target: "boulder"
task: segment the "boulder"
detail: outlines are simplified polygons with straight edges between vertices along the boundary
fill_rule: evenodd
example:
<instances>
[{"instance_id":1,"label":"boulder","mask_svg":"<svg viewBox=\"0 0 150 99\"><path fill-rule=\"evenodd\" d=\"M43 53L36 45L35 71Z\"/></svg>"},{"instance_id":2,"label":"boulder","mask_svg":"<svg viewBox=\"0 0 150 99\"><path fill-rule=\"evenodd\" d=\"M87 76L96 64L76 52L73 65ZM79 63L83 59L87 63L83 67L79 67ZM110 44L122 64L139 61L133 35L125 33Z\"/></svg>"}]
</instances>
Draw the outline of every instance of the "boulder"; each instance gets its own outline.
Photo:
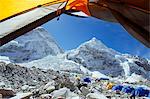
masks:
<instances>
[{"instance_id":1,"label":"boulder","mask_svg":"<svg viewBox=\"0 0 150 99\"><path fill-rule=\"evenodd\" d=\"M49 86L46 90L47 93L50 93L55 90L55 86Z\"/></svg>"},{"instance_id":2,"label":"boulder","mask_svg":"<svg viewBox=\"0 0 150 99\"><path fill-rule=\"evenodd\" d=\"M29 98L33 95L32 94L31 92L26 92L28 93L17 93L16 96L15 96L9 99L31 99Z\"/></svg>"},{"instance_id":3,"label":"boulder","mask_svg":"<svg viewBox=\"0 0 150 99\"><path fill-rule=\"evenodd\" d=\"M53 80L49 82L44 86L44 89L46 89L50 86L54 86L55 85L55 81Z\"/></svg>"},{"instance_id":4,"label":"boulder","mask_svg":"<svg viewBox=\"0 0 150 99\"><path fill-rule=\"evenodd\" d=\"M7 97L11 97L15 96L16 93L11 89L7 88L3 89L5 88L1 89L0 88L0 93L3 98Z\"/></svg>"},{"instance_id":5,"label":"boulder","mask_svg":"<svg viewBox=\"0 0 150 99\"><path fill-rule=\"evenodd\" d=\"M24 91L28 90L29 86L30 85L25 85L20 88Z\"/></svg>"},{"instance_id":6,"label":"boulder","mask_svg":"<svg viewBox=\"0 0 150 99\"><path fill-rule=\"evenodd\" d=\"M5 87L5 83L3 82L4 81L0 82L0 88L4 88Z\"/></svg>"},{"instance_id":7,"label":"boulder","mask_svg":"<svg viewBox=\"0 0 150 99\"><path fill-rule=\"evenodd\" d=\"M47 93L50 93L55 90L55 86L53 85L55 85L55 81L53 79L52 81L47 83L43 88L45 90L46 90Z\"/></svg>"},{"instance_id":8,"label":"boulder","mask_svg":"<svg viewBox=\"0 0 150 99\"><path fill-rule=\"evenodd\" d=\"M70 91L70 89L69 89L65 87L66 88L62 88L58 90L56 90L50 94L52 94L52 99L56 99L60 97L64 99L80 99L78 95Z\"/></svg>"},{"instance_id":9,"label":"boulder","mask_svg":"<svg viewBox=\"0 0 150 99\"><path fill-rule=\"evenodd\" d=\"M85 95L86 96L89 92L90 94L90 91L88 87L86 87L82 86L80 89L83 95Z\"/></svg>"},{"instance_id":10,"label":"boulder","mask_svg":"<svg viewBox=\"0 0 150 99\"><path fill-rule=\"evenodd\" d=\"M101 94L97 92L95 93L89 93L86 97L86 99L109 99L107 97L102 94Z\"/></svg>"},{"instance_id":11,"label":"boulder","mask_svg":"<svg viewBox=\"0 0 150 99\"><path fill-rule=\"evenodd\" d=\"M52 97L52 95L50 94L42 94L40 97L40 99L51 99Z\"/></svg>"}]
</instances>

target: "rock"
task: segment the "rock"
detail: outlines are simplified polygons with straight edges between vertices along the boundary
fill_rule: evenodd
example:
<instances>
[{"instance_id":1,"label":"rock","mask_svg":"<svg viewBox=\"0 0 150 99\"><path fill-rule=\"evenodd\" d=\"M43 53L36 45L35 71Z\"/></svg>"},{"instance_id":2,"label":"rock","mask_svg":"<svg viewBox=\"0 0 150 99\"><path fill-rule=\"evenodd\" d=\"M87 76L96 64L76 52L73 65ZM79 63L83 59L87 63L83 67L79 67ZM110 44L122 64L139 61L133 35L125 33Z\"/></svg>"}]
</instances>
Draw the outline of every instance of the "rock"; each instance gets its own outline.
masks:
<instances>
[{"instance_id":1,"label":"rock","mask_svg":"<svg viewBox=\"0 0 150 99\"><path fill-rule=\"evenodd\" d=\"M32 91L33 97L36 97L41 95L42 93L41 94L39 89L36 89Z\"/></svg>"},{"instance_id":2,"label":"rock","mask_svg":"<svg viewBox=\"0 0 150 99\"><path fill-rule=\"evenodd\" d=\"M86 87L82 86L80 89L83 95L85 95L86 96L89 92L90 94L90 91L88 87Z\"/></svg>"},{"instance_id":3,"label":"rock","mask_svg":"<svg viewBox=\"0 0 150 99\"><path fill-rule=\"evenodd\" d=\"M0 88L4 88L5 87L5 83L3 82L4 81L0 82Z\"/></svg>"},{"instance_id":4,"label":"rock","mask_svg":"<svg viewBox=\"0 0 150 99\"><path fill-rule=\"evenodd\" d=\"M28 90L29 86L30 85L25 85L20 88L24 91Z\"/></svg>"},{"instance_id":5,"label":"rock","mask_svg":"<svg viewBox=\"0 0 150 99\"><path fill-rule=\"evenodd\" d=\"M40 99L51 99L52 97L52 95L50 94L42 94L40 97Z\"/></svg>"},{"instance_id":6,"label":"rock","mask_svg":"<svg viewBox=\"0 0 150 99\"><path fill-rule=\"evenodd\" d=\"M0 93L4 99L5 98L7 97L8 98L14 96L15 96L16 93L12 90L14 89L6 88L8 89L4 88L6 89L0 89ZM0 99L1 99L1 98L0 97Z\"/></svg>"},{"instance_id":7,"label":"rock","mask_svg":"<svg viewBox=\"0 0 150 99\"><path fill-rule=\"evenodd\" d=\"M36 86L29 86L28 90L32 90L36 89Z\"/></svg>"},{"instance_id":8,"label":"rock","mask_svg":"<svg viewBox=\"0 0 150 99\"><path fill-rule=\"evenodd\" d=\"M109 99L107 97L102 94L101 94L97 92L95 93L89 93L86 97L86 99Z\"/></svg>"},{"instance_id":9,"label":"rock","mask_svg":"<svg viewBox=\"0 0 150 99\"><path fill-rule=\"evenodd\" d=\"M50 93L55 90L55 86L53 85L55 85L55 81L53 79L52 81L47 83L43 88L45 90L46 90L47 93Z\"/></svg>"},{"instance_id":10,"label":"rock","mask_svg":"<svg viewBox=\"0 0 150 99\"><path fill-rule=\"evenodd\" d=\"M33 94L29 92L27 93L17 93L16 96L15 96L9 99L30 99L30 98L32 95Z\"/></svg>"},{"instance_id":11,"label":"rock","mask_svg":"<svg viewBox=\"0 0 150 99\"><path fill-rule=\"evenodd\" d=\"M80 99L78 95L72 92L67 88L62 88L60 89L55 91L51 93L53 98L51 99L56 99L60 97L61 97L65 99Z\"/></svg>"},{"instance_id":12,"label":"rock","mask_svg":"<svg viewBox=\"0 0 150 99\"><path fill-rule=\"evenodd\" d=\"M2 99L2 94L0 94L0 99Z\"/></svg>"},{"instance_id":13,"label":"rock","mask_svg":"<svg viewBox=\"0 0 150 99\"><path fill-rule=\"evenodd\" d=\"M13 88L15 92L19 92L24 90L25 91L31 91L31 92L35 89L37 89L49 82L52 82L52 78L51 77L60 75L56 72L51 70L44 70L47 72L43 72L43 69L34 68L30 68L24 67L20 65L12 64L8 64L4 62L0 62L0 88L10 88L11 86L12 90Z\"/></svg>"},{"instance_id":14,"label":"rock","mask_svg":"<svg viewBox=\"0 0 150 99\"><path fill-rule=\"evenodd\" d=\"M49 82L44 86L43 90L44 89L46 89L50 86L54 86L55 85L55 81L53 80Z\"/></svg>"},{"instance_id":15,"label":"rock","mask_svg":"<svg viewBox=\"0 0 150 99\"><path fill-rule=\"evenodd\" d=\"M55 86L50 86L46 89L47 93L50 93L55 90Z\"/></svg>"}]
</instances>

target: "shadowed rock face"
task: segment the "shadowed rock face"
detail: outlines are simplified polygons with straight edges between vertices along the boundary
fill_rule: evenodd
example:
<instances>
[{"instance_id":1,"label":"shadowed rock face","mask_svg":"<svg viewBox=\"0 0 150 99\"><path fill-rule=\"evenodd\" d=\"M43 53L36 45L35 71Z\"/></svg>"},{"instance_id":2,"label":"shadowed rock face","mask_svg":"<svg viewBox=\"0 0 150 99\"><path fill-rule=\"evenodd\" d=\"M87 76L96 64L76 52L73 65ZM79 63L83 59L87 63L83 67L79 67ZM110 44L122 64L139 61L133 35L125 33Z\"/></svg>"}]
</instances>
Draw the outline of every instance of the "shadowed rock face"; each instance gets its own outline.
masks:
<instances>
[{"instance_id":1,"label":"shadowed rock face","mask_svg":"<svg viewBox=\"0 0 150 99\"><path fill-rule=\"evenodd\" d=\"M135 65L136 64L139 66L144 68L145 70L150 71L150 64L148 64L148 61L143 59L144 60L139 61L141 60L137 61L135 61Z\"/></svg>"},{"instance_id":2,"label":"shadowed rock face","mask_svg":"<svg viewBox=\"0 0 150 99\"><path fill-rule=\"evenodd\" d=\"M37 28L22 36L16 39L1 47L0 48L0 56L8 56L12 62L18 62L18 63L31 61L33 60L40 59L48 55L54 55L54 56L58 54L63 53L63 51L57 44L53 38L54 37L51 37L49 33L42 28L40 27L38 28Z\"/></svg>"}]
</instances>

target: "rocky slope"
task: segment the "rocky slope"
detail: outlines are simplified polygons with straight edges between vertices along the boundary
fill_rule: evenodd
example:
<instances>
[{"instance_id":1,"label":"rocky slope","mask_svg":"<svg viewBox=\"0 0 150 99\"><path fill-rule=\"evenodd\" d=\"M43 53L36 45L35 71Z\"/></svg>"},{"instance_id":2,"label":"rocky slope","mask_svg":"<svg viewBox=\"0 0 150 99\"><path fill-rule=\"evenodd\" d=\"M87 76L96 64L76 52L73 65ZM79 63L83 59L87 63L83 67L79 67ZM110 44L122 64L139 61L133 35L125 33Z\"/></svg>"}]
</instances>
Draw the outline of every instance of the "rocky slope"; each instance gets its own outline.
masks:
<instances>
[{"instance_id":1,"label":"rocky slope","mask_svg":"<svg viewBox=\"0 0 150 99\"><path fill-rule=\"evenodd\" d=\"M67 71L66 74L62 72L54 71L50 69L44 70L45 69L41 69L34 67L29 68L25 67L22 67L22 66L10 63L8 64L4 62L0 62L0 88L11 88L17 92L22 91L33 91L34 89L38 89L42 86L45 85L49 82L54 81L52 80L56 80L56 78L60 78L59 79L58 83L63 83L64 79L65 81L64 77L67 76ZM66 82L66 85L67 83L69 87L69 85L68 83L72 84L70 83L72 82Z\"/></svg>"},{"instance_id":2,"label":"rocky slope","mask_svg":"<svg viewBox=\"0 0 150 99\"><path fill-rule=\"evenodd\" d=\"M60 71L60 72L48 69L47 70L41 69L34 67L29 68L14 64L11 63L9 64L2 62L0 62L0 89L5 88L3 89L12 90L17 93L13 95L15 96L9 99L21 99L21 97L27 96L31 96L31 99L55 99L59 98L68 99L111 99L109 98L116 99L129 99L130 95L131 94L120 93L122 94L118 93L117 94L113 91L106 88L107 80L101 81L97 81L90 76L91 75L77 73L65 72ZM109 80L117 85L118 84L128 85L133 87L135 88L139 86L142 86L143 88L150 89L149 87L148 87L150 83L148 80L144 79L139 83L135 83L131 82L134 84L124 83L121 82L117 79L116 79ZM83 81L87 76L91 78L92 83L86 83ZM136 75L132 75L134 76L134 81L137 76L138 75ZM140 99L138 96L137 99ZM143 99L143 97L141 97L141 99ZM79 79L80 76L80 81Z\"/></svg>"}]
</instances>

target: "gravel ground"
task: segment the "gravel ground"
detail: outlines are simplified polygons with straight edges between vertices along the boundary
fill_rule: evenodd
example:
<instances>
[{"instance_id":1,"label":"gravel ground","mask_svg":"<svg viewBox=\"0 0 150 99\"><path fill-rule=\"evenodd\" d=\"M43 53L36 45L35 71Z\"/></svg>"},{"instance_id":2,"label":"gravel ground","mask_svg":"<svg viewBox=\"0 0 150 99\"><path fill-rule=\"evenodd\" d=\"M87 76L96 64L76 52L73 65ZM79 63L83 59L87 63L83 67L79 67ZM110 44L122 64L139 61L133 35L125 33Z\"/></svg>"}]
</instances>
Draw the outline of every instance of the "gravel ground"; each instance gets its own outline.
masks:
<instances>
[{"instance_id":1,"label":"gravel ground","mask_svg":"<svg viewBox=\"0 0 150 99\"><path fill-rule=\"evenodd\" d=\"M130 99L128 94L122 94L124 93L115 94L117 93L110 91L112 90L106 90L104 83L106 83L106 81L95 82L91 84L85 84L81 81L77 80L75 76L72 76L72 73L67 72L63 72L50 70L44 70L33 67L31 68L22 67L18 65L10 63L11 64L7 64L3 62L0 62L0 88L10 88L16 92L29 92L33 93L32 99L38 99L41 95L46 94L51 94L54 90L58 90L65 87L69 89L72 92L76 94L81 98L79 99L86 99L87 94L97 92L104 95L109 99ZM146 82L140 82L136 84L129 84L132 86L141 85L145 85L150 86L150 82L148 81ZM76 74L82 77L86 76L83 74ZM142 98L138 97L135 98L139 99L143 99L143 96ZM121 83L117 83L115 84L119 84ZM53 83L53 84L51 83L52 81Z\"/></svg>"}]
</instances>

